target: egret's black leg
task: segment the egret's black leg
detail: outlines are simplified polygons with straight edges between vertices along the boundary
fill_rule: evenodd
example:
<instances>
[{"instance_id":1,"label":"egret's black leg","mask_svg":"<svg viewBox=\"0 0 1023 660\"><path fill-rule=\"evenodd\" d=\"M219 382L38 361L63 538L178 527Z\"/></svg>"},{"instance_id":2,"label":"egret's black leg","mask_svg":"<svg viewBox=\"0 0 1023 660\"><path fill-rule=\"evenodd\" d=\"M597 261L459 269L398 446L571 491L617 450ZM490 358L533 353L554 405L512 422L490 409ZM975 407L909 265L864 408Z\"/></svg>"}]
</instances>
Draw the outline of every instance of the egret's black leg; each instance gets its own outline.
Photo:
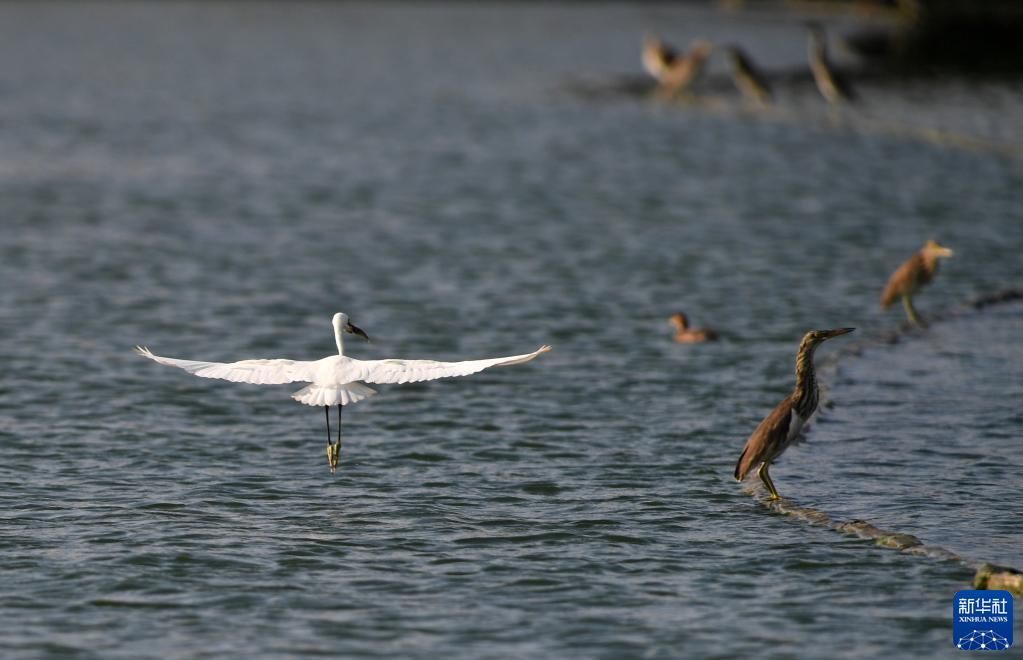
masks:
<instances>
[{"instance_id":1,"label":"egret's black leg","mask_svg":"<svg viewBox=\"0 0 1023 660\"><path fill-rule=\"evenodd\" d=\"M325 414L326 420L327 432L328 446L331 442L331 436L329 426L329 406L325 406Z\"/></svg>"},{"instance_id":2,"label":"egret's black leg","mask_svg":"<svg viewBox=\"0 0 1023 660\"><path fill-rule=\"evenodd\" d=\"M341 420L342 404L338 404L338 421L337 444L340 449L341 439Z\"/></svg>"},{"instance_id":3,"label":"egret's black leg","mask_svg":"<svg viewBox=\"0 0 1023 660\"><path fill-rule=\"evenodd\" d=\"M327 427L327 441L328 439L326 450L329 467L332 473L335 471L337 463L337 449L331 442L331 435L329 425L329 406L324 406L325 410L325 415Z\"/></svg>"}]
</instances>

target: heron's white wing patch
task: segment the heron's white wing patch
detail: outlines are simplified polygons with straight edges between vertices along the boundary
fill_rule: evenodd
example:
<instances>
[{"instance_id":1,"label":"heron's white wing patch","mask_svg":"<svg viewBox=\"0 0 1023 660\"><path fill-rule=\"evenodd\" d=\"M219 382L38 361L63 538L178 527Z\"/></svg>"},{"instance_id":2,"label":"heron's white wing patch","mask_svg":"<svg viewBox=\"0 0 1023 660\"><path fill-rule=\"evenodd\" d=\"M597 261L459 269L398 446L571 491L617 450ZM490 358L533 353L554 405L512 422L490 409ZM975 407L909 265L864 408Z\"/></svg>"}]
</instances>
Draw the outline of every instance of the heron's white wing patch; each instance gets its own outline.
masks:
<instances>
[{"instance_id":1,"label":"heron's white wing patch","mask_svg":"<svg viewBox=\"0 0 1023 660\"><path fill-rule=\"evenodd\" d=\"M796 443L797 444L801 441L800 434L806 422L793 408L790 414L790 418L789 427L786 439L786 446Z\"/></svg>"},{"instance_id":2,"label":"heron's white wing patch","mask_svg":"<svg viewBox=\"0 0 1023 660\"><path fill-rule=\"evenodd\" d=\"M542 353L549 351L551 347L546 345L531 353L513 356L476 360L453 362L444 362L429 360L409 360L391 359L367 361L351 359L346 361L345 368L346 379L374 383L401 383L416 382L443 378L469 375L494 366L509 366L528 362Z\"/></svg>"},{"instance_id":3,"label":"heron's white wing patch","mask_svg":"<svg viewBox=\"0 0 1023 660\"><path fill-rule=\"evenodd\" d=\"M314 373L314 362L296 361L284 359L260 359L246 360L230 363L207 362L169 358L155 355L148 348L136 347L136 351L141 355L164 365L176 367L203 378L214 378L237 382L256 384L281 384L300 381L312 382Z\"/></svg>"}]
</instances>

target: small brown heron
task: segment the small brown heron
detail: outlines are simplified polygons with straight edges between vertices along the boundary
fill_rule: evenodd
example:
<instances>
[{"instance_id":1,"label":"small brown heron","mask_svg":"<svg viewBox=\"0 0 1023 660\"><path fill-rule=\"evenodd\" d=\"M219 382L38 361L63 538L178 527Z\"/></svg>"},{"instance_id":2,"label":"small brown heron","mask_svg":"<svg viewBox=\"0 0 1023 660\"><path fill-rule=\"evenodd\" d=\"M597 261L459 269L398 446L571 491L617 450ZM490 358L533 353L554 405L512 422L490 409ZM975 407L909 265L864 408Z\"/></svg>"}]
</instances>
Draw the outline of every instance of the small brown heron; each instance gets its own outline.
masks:
<instances>
[{"instance_id":1,"label":"small brown heron","mask_svg":"<svg viewBox=\"0 0 1023 660\"><path fill-rule=\"evenodd\" d=\"M702 70L703 65L713 48L710 42L703 40L697 40L692 43L689 49L684 55L680 55L656 37L645 37L642 55L642 60L645 70L658 81L659 89L662 93L673 94L686 90Z\"/></svg>"},{"instance_id":2,"label":"small brown heron","mask_svg":"<svg viewBox=\"0 0 1023 660\"><path fill-rule=\"evenodd\" d=\"M771 92L765 76L759 71L748 54L736 45L725 46L725 50L733 66L733 78L737 87L744 97L761 106L767 106L771 100Z\"/></svg>"},{"instance_id":3,"label":"small brown heron","mask_svg":"<svg viewBox=\"0 0 1023 660\"><path fill-rule=\"evenodd\" d=\"M733 476L741 482L755 466L760 465L756 473L767 488L772 500L780 498L769 475L769 466L792 444L796 442L805 423L817 408L819 395L813 364L813 358L816 347L825 340L852 332L855 328L840 328L829 330L811 330L803 336L796 358L796 383L794 388L755 429L747 441L737 463Z\"/></svg>"},{"instance_id":4,"label":"small brown heron","mask_svg":"<svg viewBox=\"0 0 1023 660\"><path fill-rule=\"evenodd\" d=\"M681 343L698 343L708 341L714 341L718 339L718 335L715 330L708 328L690 328L688 324L688 318L683 312L678 312L669 317L669 321L675 328L674 341Z\"/></svg>"},{"instance_id":5,"label":"small brown heron","mask_svg":"<svg viewBox=\"0 0 1023 660\"><path fill-rule=\"evenodd\" d=\"M912 303L912 296L923 286L932 280L937 270L939 258L953 256L952 250L942 246L932 240L928 240L922 248L916 252L898 267L890 277L881 296L880 303L882 309L887 309L896 300L901 298L907 316L911 322L921 326L926 325L919 317Z\"/></svg>"},{"instance_id":6,"label":"small brown heron","mask_svg":"<svg viewBox=\"0 0 1023 660\"><path fill-rule=\"evenodd\" d=\"M825 32L819 24L811 23L807 25L809 34L808 53L810 67L817 87L822 96L832 105L855 100L855 95L847 80L831 65L827 51L827 40Z\"/></svg>"}]
</instances>

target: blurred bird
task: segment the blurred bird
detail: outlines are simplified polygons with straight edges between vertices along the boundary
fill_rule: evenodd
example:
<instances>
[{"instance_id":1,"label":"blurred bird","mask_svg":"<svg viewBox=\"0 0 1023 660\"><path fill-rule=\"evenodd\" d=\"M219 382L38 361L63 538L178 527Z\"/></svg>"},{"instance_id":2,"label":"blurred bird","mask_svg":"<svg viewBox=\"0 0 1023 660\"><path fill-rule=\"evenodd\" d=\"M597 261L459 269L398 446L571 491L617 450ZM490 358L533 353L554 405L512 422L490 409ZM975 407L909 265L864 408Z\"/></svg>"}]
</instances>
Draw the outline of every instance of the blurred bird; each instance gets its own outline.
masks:
<instances>
[{"instance_id":1,"label":"blurred bird","mask_svg":"<svg viewBox=\"0 0 1023 660\"><path fill-rule=\"evenodd\" d=\"M939 258L953 256L952 250L942 246L932 240L928 240L922 248L916 252L898 267L890 277L881 296L880 303L882 309L887 309L897 299L901 298L907 316L911 322L922 326L926 325L919 317L912 303L912 296L923 286L930 282L937 271Z\"/></svg>"},{"instance_id":2,"label":"blurred bird","mask_svg":"<svg viewBox=\"0 0 1023 660\"><path fill-rule=\"evenodd\" d=\"M663 72L669 64L675 61L678 57L677 52L658 38L653 36L646 36L643 41L642 58L642 62L645 69L653 78L659 80Z\"/></svg>"},{"instance_id":3,"label":"blurred bird","mask_svg":"<svg viewBox=\"0 0 1023 660\"><path fill-rule=\"evenodd\" d=\"M809 37L808 46L809 65L818 89L824 98L832 105L855 100L855 95L847 80L838 72L834 69L829 60L827 50L827 37L821 25L814 23L807 23Z\"/></svg>"},{"instance_id":4,"label":"blurred bird","mask_svg":"<svg viewBox=\"0 0 1023 660\"><path fill-rule=\"evenodd\" d=\"M719 338L715 330L708 328L689 328L688 324L688 320L685 314L681 312L677 312L667 319L675 328L674 341L681 343L698 343L708 341L715 341Z\"/></svg>"},{"instance_id":5,"label":"blurred bird","mask_svg":"<svg viewBox=\"0 0 1023 660\"><path fill-rule=\"evenodd\" d=\"M479 360L454 362L390 359L364 361L345 356L343 352L343 333L352 334L368 339L366 333L351 323L347 315L339 312L333 316L332 322L338 353L315 361L299 361L284 359L258 359L223 363L175 359L155 355L145 347L135 347L138 353L161 364L179 368L200 377L256 384L281 384L295 382L311 383L291 395L300 403L312 406L324 406L327 426L327 457L331 473L337 469L341 439L340 418L342 407L374 395L376 391L359 381L374 383L406 383L473 374L491 367L523 364L552 349L546 345L529 354ZM338 431L336 444L331 442L330 409L334 404L338 409Z\"/></svg>"},{"instance_id":6,"label":"blurred bird","mask_svg":"<svg viewBox=\"0 0 1023 660\"><path fill-rule=\"evenodd\" d=\"M769 475L769 466L792 444L796 442L803 427L818 405L819 393L813 365L813 358L816 347L825 340L852 332L856 328L841 328L829 330L812 330L803 335L796 358L796 383L793 390L756 428L747 441L737 463L733 476L741 482L755 466L760 465L756 473L767 488L772 500L780 498Z\"/></svg>"},{"instance_id":7,"label":"blurred bird","mask_svg":"<svg viewBox=\"0 0 1023 660\"><path fill-rule=\"evenodd\" d=\"M771 92L766 79L757 68L748 54L739 47L734 45L725 46L725 50L733 66L733 78L736 85L744 97L752 101L759 106L767 106L771 100Z\"/></svg>"},{"instance_id":8,"label":"blurred bird","mask_svg":"<svg viewBox=\"0 0 1023 660\"><path fill-rule=\"evenodd\" d=\"M675 94L687 89L702 70L703 65L713 48L710 42L703 40L694 41L685 55L680 56L670 47L657 38L648 36L644 40L642 59L644 67L658 82L660 91L667 94Z\"/></svg>"}]
</instances>

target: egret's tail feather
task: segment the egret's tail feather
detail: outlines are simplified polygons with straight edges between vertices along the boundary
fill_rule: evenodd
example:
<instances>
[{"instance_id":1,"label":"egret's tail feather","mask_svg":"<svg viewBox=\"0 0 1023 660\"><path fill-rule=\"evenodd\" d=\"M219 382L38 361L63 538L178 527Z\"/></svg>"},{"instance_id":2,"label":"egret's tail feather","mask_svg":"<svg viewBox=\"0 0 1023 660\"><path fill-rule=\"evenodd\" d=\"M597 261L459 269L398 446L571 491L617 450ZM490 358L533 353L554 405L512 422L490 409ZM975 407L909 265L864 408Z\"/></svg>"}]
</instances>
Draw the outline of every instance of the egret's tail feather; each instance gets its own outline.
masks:
<instances>
[{"instance_id":1,"label":"egret's tail feather","mask_svg":"<svg viewBox=\"0 0 1023 660\"><path fill-rule=\"evenodd\" d=\"M377 393L375 390L361 383L351 382L338 386L323 386L312 384L305 387L292 394L292 398L306 405L315 406L347 405L369 397Z\"/></svg>"}]
</instances>

